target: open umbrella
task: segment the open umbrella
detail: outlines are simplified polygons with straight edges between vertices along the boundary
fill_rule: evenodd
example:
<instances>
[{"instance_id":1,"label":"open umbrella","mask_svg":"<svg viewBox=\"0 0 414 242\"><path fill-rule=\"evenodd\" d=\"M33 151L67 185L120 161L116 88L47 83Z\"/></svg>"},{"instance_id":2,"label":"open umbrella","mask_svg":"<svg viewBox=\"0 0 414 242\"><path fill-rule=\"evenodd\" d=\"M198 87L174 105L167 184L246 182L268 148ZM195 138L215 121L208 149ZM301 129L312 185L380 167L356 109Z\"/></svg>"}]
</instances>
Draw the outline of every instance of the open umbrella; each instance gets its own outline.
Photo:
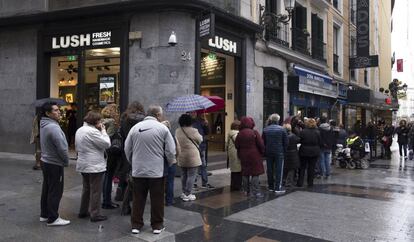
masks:
<instances>
[{"instance_id":1,"label":"open umbrella","mask_svg":"<svg viewBox=\"0 0 414 242\"><path fill-rule=\"evenodd\" d=\"M65 100L58 98L52 98L48 97L50 98L44 98L36 100L32 105L33 106L37 108L37 107L41 107L44 104L50 102L55 103L60 106L67 105L67 102Z\"/></svg>"},{"instance_id":2,"label":"open umbrella","mask_svg":"<svg viewBox=\"0 0 414 242\"><path fill-rule=\"evenodd\" d=\"M199 110L196 112L200 114L203 113L210 113L219 111L225 107L225 100L222 98L218 96L204 96L208 99L214 103L215 105L206 109Z\"/></svg>"},{"instance_id":3,"label":"open umbrella","mask_svg":"<svg viewBox=\"0 0 414 242\"><path fill-rule=\"evenodd\" d=\"M191 95L187 95L178 97L173 100L166 105L166 111L171 112L187 112L206 109L215 105L214 103L207 98L203 96L193 94Z\"/></svg>"}]
</instances>

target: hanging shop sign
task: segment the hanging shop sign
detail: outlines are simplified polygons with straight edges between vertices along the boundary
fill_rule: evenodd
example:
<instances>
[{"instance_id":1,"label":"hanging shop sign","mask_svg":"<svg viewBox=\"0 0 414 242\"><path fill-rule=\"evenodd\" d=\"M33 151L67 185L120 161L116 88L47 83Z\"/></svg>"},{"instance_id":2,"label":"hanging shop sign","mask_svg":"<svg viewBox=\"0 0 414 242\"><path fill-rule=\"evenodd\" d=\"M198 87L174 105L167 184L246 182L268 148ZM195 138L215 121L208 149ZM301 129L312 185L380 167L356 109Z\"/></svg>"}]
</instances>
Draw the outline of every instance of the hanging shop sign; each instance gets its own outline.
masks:
<instances>
[{"instance_id":1,"label":"hanging shop sign","mask_svg":"<svg viewBox=\"0 0 414 242\"><path fill-rule=\"evenodd\" d=\"M337 85L333 83L332 78L326 75L304 68L295 66L294 69L297 76L290 76L288 82L288 91L298 92L297 91L335 98L338 96L337 91Z\"/></svg>"},{"instance_id":2,"label":"hanging shop sign","mask_svg":"<svg viewBox=\"0 0 414 242\"><path fill-rule=\"evenodd\" d=\"M349 63L350 61L350 69L356 69L361 68L374 67L378 66L378 55L371 56L370 53L370 37L369 39L370 33L370 7L369 0L357 0L357 19L356 17L357 36L356 47L357 45L357 56L350 58Z\"/></svg>"},{"instance_id":3,"label":"hanging shop sign","mask_svg":"<svg viewBox=\"0 0 414 242\"><path fill-rule=\"evenodd\" d=\"M197 36L201 39L207 38L208 39L215 36L214 34L215 26L215 17L214 13L210 13L206 15L203 15L200 19L199 17L198 24L199 36Z\"/></svg>"},{"instance_id":4,"label":"hanging shop sign","mask_svg":"<svg viewBox=\"0 0 414 242\"><path fill-rule=\"evenodd\" d=\"M121 45L121 34L120 30L105 30L103 31L95 31L83 33L76 33L47 36L45 40L45 49L53 51L56 50L62 50L80 48L101 48Z\"/></svg>"}]
</instances>

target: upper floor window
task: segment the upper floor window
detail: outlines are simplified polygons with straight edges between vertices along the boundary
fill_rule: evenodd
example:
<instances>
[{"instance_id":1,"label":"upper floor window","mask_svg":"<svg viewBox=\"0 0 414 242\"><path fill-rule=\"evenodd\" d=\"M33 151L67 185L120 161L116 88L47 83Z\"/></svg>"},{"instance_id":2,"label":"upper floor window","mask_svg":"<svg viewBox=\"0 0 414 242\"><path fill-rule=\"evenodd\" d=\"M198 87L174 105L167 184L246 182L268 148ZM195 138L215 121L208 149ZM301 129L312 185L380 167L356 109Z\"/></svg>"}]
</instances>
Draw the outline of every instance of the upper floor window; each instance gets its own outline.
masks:
<instances>
[{"instance_id":1,"label":"upper floor window","mask_svg":"<svg viewBox=\"0 0 414 242\"><path fill-rule=\"evenodd\" d=\"M277 0L266 0L266 11L269 12L277 14Z\"/></svg>"},{"instance_id":2,"label":"upper floor window","mask_svg":"<svg viewBox=\"0 0 414 242\"><path fill-rule=\"evenodd\" d=\"M350 16L351 24L352 22L355 26L356 22L356 0L350 0Z\"/></svg>"},{"instance_id":3,"label":"upper floor window","mask_svg":"<svg viewBox=\"0 0 414 242\"><path fill-rule=\"evenodd\" d=\"M334 25L333 30L333 69L335 73L339 74L339 38L340 30L338 26Z\"/></svg>"}]
</instances>

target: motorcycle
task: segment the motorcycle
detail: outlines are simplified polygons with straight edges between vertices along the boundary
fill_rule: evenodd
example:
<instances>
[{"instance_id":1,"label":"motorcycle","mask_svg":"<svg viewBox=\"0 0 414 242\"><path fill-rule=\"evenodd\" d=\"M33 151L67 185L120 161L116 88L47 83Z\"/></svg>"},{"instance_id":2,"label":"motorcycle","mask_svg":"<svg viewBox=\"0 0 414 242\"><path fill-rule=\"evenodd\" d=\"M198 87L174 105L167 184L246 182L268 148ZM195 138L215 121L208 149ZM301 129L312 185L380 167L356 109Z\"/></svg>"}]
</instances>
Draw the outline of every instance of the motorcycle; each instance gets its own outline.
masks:
<instances>
[{"instance_id":1,"label":"motorcycle","mask_svg":"<svg viewBox=\"0 0 414 242\"><path fill-rule=\"evenodd\" d=\"M363 157L358 157L361 156L356 153L359 151L352 152L351 148L345 147L344 148L342 144L337 144L337 148L334 156L336 161L335 163L341 168L356 169L356 168L361 169L368 169L369 167L369 162L367 158L366 157L367 152L364 153Z\"/></svg>"}]
</instances>

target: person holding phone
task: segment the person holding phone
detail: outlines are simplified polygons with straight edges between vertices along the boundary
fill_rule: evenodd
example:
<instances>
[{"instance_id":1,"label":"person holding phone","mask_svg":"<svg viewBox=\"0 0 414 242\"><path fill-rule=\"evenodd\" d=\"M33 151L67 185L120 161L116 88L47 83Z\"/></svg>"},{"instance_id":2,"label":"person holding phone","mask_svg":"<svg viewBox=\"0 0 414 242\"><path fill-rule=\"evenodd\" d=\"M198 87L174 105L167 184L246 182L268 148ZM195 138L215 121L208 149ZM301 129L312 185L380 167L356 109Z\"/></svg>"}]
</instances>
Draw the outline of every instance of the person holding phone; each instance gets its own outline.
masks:
<instances>
[{"instance_id":1,"label":"person holding phone","mask_svg":"<svg viewBox=\"0 0 414 242\"><path fill-rule=\"evenodd\" d=\"M81 173L83 180L83 186L80 210L78 217L81 218L85 218L90 217L91 222L96 222L106 220L106 216L101 215L100 207L100 203L102 192L102 181L107 165L104 155L105 150L110 147L110 139L106 131L105 126L102 122L102 116L99 112L91 111L87 113L84 119L84 125L77 130L75 137L75 146L78 156L76 170ZM88 210L90 206L90 212Z\"/></svg>"}]
</instances>

